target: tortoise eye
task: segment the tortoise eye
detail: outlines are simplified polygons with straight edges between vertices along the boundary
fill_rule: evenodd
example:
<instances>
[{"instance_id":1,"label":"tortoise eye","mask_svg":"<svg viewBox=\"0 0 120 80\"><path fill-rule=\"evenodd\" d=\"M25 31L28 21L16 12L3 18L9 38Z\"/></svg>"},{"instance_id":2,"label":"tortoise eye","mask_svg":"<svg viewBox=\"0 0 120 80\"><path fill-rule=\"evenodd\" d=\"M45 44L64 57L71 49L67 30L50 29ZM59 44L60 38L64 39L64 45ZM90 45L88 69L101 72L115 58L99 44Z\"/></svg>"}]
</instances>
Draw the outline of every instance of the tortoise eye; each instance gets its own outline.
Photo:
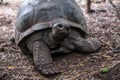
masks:
<instances>
[{"instance_id":1,"label":"tortoise eye","mask_svg":"<svg viewBox=\"0 0 120 80\"><path fill-rule=\"evenodd\" d=\"M64 28L63 24L57 23L58 24L54 24L53 27L55 29L64 29Z\"/></svg>"},{"instance_id":2,"label":"tortoise eye","mask_svg":"<svg viewBox=\"0 0 120 80\"><path fill-rule=\"evenodd\" d=\"M64 26L62 24L58 24L57 27L60 29L64 29Z\"/></svg>"}]
</instances>

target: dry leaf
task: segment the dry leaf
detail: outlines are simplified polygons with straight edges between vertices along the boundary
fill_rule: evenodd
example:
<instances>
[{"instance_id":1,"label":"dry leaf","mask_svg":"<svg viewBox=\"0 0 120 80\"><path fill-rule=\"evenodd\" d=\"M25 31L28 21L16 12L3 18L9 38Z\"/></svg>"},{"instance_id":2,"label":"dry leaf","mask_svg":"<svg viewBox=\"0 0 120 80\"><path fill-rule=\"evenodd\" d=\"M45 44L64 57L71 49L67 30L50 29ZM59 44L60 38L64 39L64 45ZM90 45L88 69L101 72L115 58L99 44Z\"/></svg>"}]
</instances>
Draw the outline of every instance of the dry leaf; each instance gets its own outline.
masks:
<instances>
[{"instance_id":1,"label":"dry leaf","mask_svg":"<svg viewBox=\"0 0 120 80\"><path fill-rule=\"evenodd\" d=\"M107 60L111 60L113 58L111 56L107 55L101 55Z\"/></svg>"},{"instance_id":2,"label":"dry leaf","mask_svg":"<svg viewBox=\"0 0 120 80\"><path fill-rule=\"evenodd\" d=\"M16 67L14 66L8 66L8 69L14 69Z\"/></svg>"}]
</instances>

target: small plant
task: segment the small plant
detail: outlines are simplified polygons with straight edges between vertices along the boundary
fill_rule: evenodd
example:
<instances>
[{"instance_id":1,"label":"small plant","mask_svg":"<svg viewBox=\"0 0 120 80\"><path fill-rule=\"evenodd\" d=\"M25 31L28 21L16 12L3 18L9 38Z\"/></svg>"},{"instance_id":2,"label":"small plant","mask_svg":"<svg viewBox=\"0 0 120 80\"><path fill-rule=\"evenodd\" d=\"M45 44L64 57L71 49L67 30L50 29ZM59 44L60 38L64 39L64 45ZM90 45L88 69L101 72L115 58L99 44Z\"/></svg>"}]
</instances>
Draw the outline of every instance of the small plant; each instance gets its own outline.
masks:
<instances>
[{"instance_id":1,"label":"small plant","mask_svg":"<svg viewBox=\"0 0 120 80\"><path fill-rule=\"evenodd\" d=\"M101 71L103 73L108 73L110 70L110 68L106 67L104 68L102 68Z\"/></svg>"}]
</instances>

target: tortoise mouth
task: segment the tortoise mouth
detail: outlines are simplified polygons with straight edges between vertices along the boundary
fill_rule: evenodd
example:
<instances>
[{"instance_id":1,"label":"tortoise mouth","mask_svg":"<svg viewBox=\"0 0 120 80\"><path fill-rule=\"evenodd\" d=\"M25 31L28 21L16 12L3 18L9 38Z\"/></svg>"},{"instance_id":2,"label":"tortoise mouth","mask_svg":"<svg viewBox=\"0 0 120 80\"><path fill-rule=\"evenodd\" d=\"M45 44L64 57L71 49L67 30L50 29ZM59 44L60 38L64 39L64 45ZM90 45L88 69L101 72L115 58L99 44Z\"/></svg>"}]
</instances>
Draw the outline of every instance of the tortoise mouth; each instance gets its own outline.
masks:
<instances>
[{"instance_id":1,"label":"tortoise mouth","mask_svg":"<svg viewBox=\"0 0 120 80\"><path fill-rule=\"evenodd\" d=\"M53 34L53 35L55 38L56 39L62 40L68 36L69 34L69 32L65 30L61 30L59 31L55 31Z\"/></svg>"}]
</instances>

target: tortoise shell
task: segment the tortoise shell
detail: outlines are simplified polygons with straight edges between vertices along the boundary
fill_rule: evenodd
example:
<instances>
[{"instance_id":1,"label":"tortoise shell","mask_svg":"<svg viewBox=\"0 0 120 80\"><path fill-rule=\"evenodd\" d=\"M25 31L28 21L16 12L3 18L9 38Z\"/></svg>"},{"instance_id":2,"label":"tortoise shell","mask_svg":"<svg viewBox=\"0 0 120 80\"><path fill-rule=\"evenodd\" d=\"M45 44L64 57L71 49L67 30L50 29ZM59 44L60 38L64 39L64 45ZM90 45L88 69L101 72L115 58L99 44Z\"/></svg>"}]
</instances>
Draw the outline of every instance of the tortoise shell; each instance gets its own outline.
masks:
<instances>
[{"instance_id":1,"label":"tortoise shell","mask_svg":"<svg viewBox=\"0 0 120 80\"><path fill-rule=\"evenodd\" d=\"M18 44L25 38L29 35L36 31L44 30L45 29L52 28L52 26L53 24L58 22L62 23L67 24L76 29L81 33L83 33L85 36L87 33L87 28L86 21L80 8L74 0L26 0L26 2L25 0L21 6L20 6L16 21L15 34L15 40L16 44Z\"/></svg>"}]
</instances>

